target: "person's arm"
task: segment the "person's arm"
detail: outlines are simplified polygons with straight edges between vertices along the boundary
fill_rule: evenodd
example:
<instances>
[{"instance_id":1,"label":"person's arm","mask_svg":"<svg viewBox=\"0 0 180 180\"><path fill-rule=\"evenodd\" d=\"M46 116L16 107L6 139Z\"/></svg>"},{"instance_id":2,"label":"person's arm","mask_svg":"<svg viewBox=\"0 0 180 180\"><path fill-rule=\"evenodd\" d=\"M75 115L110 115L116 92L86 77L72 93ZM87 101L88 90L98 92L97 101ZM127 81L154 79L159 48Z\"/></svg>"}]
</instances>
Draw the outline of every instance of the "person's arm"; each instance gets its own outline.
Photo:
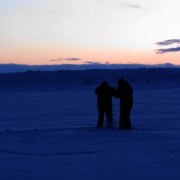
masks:
<instances>
[{"instance_id":1,"label":"person's arm","mask_svg":"<svg viewBox=\"0 0 180 180\"><path fill-rule=\"evenodd\" d=\"M116 88L112 87L111 89L112 95L113 97L118 98L119 98L118 90Z\"/></svg>"}]
</instances>

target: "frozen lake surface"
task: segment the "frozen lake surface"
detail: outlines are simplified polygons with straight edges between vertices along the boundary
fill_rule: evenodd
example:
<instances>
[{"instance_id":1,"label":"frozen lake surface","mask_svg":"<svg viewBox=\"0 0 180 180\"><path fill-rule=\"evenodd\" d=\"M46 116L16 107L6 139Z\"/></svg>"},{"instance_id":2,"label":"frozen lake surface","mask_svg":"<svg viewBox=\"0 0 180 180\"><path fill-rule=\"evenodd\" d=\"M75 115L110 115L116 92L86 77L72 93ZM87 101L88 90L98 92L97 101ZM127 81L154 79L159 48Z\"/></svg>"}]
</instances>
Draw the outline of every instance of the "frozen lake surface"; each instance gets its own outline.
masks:
<instances>
[{"instance_id":1,"label":"frozen lake surface","mask_svg":"<svg viewBox=\"0 0 180 180\"><path fill-rule=\"evenodd\" d=\"M62 128L87 127L91 127L96 125L97 117L96 96L94 93L94 88L92 87L88 89L81 90L80 88L75 90L74 91L72 86L72 90L48 91L1 91L0 96L1 101L0 108L0 131L11 130L42 129L51 128L61 129ZM134 90L134 104L131 117L132 117L132 123L135 128L165 129L180 128L178 122L180 118L180 93L179 88L162 88L158 89L154 88L148 89L149 88L143 89L138 88ZM113 112L115 121L118 121L119 117L119 100L114 98L113 101Z\"/></svg>"},{"instance_id":2,"label":"frozen lake surface","mask_svg":"<svg viewBox=\"0 0 180 180\"><path fill-rule=\"evenodd\" d=\"M86 87L82 86L70 86L62 89L58 88L48 89L14 88L1 88L0 95L0 166L0 180L160 180L180 180L180 91L179 80L172 84L167 82L153 84L137 85L134 88L134 104L131 115L133 130L120 130L117 128L104 128L100 129L96 128L97 118L96 97L94 93L94 89L98 83L91 84ZM119 99L113 99L113 106L114 120L118 122L119 114Z\"/></svg>"}]
</instances>

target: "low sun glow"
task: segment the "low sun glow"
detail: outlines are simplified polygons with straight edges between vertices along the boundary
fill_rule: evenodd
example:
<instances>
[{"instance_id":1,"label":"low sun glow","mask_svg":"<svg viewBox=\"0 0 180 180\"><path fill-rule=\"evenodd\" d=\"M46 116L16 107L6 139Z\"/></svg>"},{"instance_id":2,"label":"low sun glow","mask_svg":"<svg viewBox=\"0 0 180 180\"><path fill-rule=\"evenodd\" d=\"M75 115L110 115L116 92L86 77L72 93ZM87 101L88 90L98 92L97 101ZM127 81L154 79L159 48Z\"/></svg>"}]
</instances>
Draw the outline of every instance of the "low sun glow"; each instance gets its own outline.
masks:
<instances>
[{"instance_id":1,"label":"low sun glow","mask_svg":"<svg viewBox=\"0 0 180 180\"><path fill-rule=\"evenodd\" d=\"M105 63L140 63L144 64L169 63L179 64L178 59L180 58L179 37L180 26L178 18L180 15L178 8L180 4L179 0L169 1L158 0L154 2L147 0L145 3L144 0L135 0L127 2L114 0L89 0L85 2L83 0L65 1L54 0L50 1L42 0L36 1L8 0L0 2L0 63L35 64L64 64L68 63L81 64L88 62L86 61ZM176 40L166 46L157 42L164 42L170 40ZM168 50L162 50L163 48Z\"/></svg>"}]
</instances>

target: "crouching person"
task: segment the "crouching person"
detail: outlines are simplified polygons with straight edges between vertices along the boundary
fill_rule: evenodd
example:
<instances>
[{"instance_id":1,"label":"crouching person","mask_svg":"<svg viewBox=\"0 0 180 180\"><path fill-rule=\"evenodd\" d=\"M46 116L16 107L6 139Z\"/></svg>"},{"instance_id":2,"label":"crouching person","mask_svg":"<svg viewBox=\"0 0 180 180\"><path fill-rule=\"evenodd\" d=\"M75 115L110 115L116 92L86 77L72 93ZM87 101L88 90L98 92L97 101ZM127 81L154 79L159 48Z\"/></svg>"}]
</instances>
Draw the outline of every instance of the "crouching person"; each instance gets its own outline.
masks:
<instances>
[{"instance_id":1,"label":"crouching person","mask_svg":"<svg viewBox=\"0 0 180 180\"><path fill-rule=\"evenodd\" d=\"M108 85L109 84L105 81L103 81L95 90L96 96L97 94L97 100L98 116L98 120L97 127L103 127L104 119L104 115L106 115L107 121L107 125L108 127L112 127L113 125L113 121L112 104L112 97L114 94L116 90L116 89Z\"/></svg>"}]
</instances>

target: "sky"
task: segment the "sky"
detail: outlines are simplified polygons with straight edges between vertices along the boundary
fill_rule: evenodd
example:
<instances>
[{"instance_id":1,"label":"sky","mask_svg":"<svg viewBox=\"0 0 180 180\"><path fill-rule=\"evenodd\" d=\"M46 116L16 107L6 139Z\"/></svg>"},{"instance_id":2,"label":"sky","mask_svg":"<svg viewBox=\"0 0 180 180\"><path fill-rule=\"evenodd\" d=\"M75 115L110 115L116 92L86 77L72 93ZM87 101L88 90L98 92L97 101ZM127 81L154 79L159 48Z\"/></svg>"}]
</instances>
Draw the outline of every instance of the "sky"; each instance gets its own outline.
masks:
<instances>
[{"instance_id":1,"label":"sky","mask_svg":"<svg viewBox=\"0 0 180 180\"><path fill-rule=\"evenodd\" d=\"M113 64L119 63L126 64L132 63L151 64L167 63L180 64L180 13L179 9L180 5L180 0L88 0L0 0L0 64L10 63L23 64L70 64L98 63Z\"/></svg>"}]
</instances>

